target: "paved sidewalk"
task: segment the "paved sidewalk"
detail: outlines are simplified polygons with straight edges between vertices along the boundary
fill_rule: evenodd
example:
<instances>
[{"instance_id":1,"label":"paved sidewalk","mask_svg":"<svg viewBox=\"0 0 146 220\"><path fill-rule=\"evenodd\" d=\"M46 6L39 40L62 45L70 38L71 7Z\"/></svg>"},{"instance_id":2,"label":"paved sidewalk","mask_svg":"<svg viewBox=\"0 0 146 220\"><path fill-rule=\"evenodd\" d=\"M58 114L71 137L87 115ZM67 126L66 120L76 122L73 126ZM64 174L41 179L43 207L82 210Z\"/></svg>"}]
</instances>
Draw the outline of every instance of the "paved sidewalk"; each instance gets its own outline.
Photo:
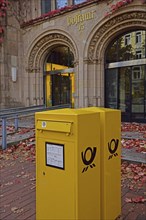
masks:
<instances>
[{"instance_id":1,"label":"paved sidewalk","mask_svg":"<svg viewBox=\"0 0 146 220\"><path fill-rule=\"evenodd\" d=\"M34 118L22 120L20 125L24 127L24 126L31 127L32 134L28 137L26 141L22 141L18 143L16 148L16 144L18 140L17 138L21 136L26 135L25 131L20 129L19 134L13 136L13 138L9 136L9 140L14 143L5 151L0 151L0 220L35 220L35 214L36 210L35 205L35 149L34 122ZM121 172L122 180L121 184L122 194L122 215L117 219L122 220L146 220L146 167L145 152L137 152L134 147L129 149L123 148L122 151L122 157ZM137 140L141 139L145 140L146 131L142 131L130 132L122 132L122 138L129 139L137 138Z\"/></svg>"},{"instance_id":2,"label":"paved sidewalk","mask_svg":"<svg viewBox=\"0 0 146 220\"><path fill-rule=\"evenodd\" d=\"M25 220L23 219L35 220L35 211L36 213L35 204L35 164L31 162L28 161L22 162L17 159L11 159L5 158L7 159L3 160L0 158L2 162L0 168L1 168L0 175L1 180L0 187L0 219L3 220Z\"/></svg>"},{"instance_id":3,"label":"paved sidewalk","mask_svg":"<svg viewBox=\"0 0 146 220\"><path fill-rule=\"evenodd\" d=\"M122 149L122 159L125 159L130 161L141 162L146 163L146 124L138 123L122 123L121 130L121 141L123 146Z\"/></svg>"},{"instance_id":4,"label":"paved sidewalk","mask_svg":"<svg viewBox=\"0 0 146 220\"><path fill-rule=\"evenodd\" d=\"M1 154L0 159L1 163L0 168L1 170L0 175L1 179L0 188L0 220L35 220L35 211L36 213L35 204L35 159L31 159L29 151L28 152L23 150L22 146L20 151L20 148L15 151L8 153ZM136 178L135 170L129 172L129 162L125 161L122 163L122 167L127 167L127 173L122 171L122 181L121 185L122 191L122 214L119 218L119 220L145 220L146 214L146 202L143 202L143 198L145 197L146 190L146 183L141 184L140 179L134 181L130 176L128 177L129 174ZM138 171L142 165L140 164L132 163L133 166L138 165ZM33 146L31 146L29 150L33 153ZM145 168L146 171L146 165ZM143 172L143 170L140 171Z\"/></svg>"}]
</instances>

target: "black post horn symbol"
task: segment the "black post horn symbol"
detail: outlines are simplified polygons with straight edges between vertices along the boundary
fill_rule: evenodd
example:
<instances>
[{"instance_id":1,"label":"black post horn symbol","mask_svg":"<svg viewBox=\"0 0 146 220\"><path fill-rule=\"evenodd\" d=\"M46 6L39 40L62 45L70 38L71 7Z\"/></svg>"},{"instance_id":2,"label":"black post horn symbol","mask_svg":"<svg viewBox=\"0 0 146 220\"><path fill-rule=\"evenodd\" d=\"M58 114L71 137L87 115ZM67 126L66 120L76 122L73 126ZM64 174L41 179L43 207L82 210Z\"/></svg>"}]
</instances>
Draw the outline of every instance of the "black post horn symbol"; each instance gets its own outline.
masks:
<instances>
[{"instance_id":1,"label":"black post horn symbol","mask_svg":"<svg viewBox=\"0 0 146 220\"><path fill-rule=\"evenodd\" d=\"M110 143L108 143L108 148L111 155L109 157L110 160L114 154L114 156L118 156L118 154L116 153L117 149L118 149L119 141L118 139L115 140L115 139L113 139L110 141ZM114 148L112 148L112 145L114 145ZM112 144L112 143L114 143Z\"/></svg>"},{"instance_id":2,"label":"black post horn symbol","mask_svg":"<svg viewBox=\"0 0 146 220\"><path fill-rule=\"evenodd\" d=\"M95 167L95 166L94 162L92 165L91 163L93 162L96 155L96 147L93 147L93 149L90 147L89 147L85 150L86 151L81 153L83 163L88 167L84 168L82 172L87 171L89 164L91 168ZM87 152L90 151L91 152L91 156L87 161Z\"/></svg>"}]
</instances>

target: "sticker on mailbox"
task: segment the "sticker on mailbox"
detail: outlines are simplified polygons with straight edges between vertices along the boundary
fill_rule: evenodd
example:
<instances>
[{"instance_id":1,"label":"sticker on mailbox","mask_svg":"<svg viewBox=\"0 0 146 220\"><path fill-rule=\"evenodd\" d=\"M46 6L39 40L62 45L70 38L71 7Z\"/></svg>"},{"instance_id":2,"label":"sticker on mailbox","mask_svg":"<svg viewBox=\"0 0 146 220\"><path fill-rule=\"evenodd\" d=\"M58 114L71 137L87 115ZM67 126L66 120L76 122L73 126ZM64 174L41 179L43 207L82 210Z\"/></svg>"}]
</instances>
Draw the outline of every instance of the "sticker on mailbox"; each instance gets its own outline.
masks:
<instances>
[{"instance_id":1,"label":"sticker on mailbox","mask_svg":"<svg viewBox=\"0 0 146 220\"><path fill-rule=\"evenodd\" d=\"M44 121L42 121L42 128L46 128L47 123Z\"/></svg>"},{"instance_id":2,"label":"sticker on mailbox","mask_svg":"<svg viewBox=\"0 0 146 220\"><path fill-rule=\"evenodd\" d=\"M64 145L62 144L50 143L46 142L46 165L49 166L61 169L64 169Z\"/></svg>"}]
</instances>

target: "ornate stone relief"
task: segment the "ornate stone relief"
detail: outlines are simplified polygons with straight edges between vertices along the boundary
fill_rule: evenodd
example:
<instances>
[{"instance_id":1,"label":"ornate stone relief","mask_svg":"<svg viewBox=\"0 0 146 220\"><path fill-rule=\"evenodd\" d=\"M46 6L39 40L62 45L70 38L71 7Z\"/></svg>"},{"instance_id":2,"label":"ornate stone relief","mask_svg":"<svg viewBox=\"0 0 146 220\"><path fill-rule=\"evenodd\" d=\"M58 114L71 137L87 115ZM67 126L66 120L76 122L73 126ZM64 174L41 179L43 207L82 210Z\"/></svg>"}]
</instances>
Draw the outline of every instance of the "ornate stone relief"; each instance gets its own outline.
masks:
<instances>
[{"instance_id":1,"label":"ornate stone relief","mask_svg":"<svg viewBox=\"0 0 146 220\"><path fill-rule=\"evenodd\" d=\"M42 56L49 48L52 44L54 44L53 45L62 43L64 45L68 45L71 49L75 57L76 57L76 52L73 44L70 39L63 35L62 34L54 33L55 34L50 34L46 36L45 36L36 43L31 52L29 57L28 64L28 69L27 67L28 72L39 72L40 70L40 60Z\"/></svg>"},{"instance_id":2,"label":"ornate stone relief","mask_svg":"<svg viewBox=\"0 0 146 220\"><path fill-rule=\"evenodd\" d=\"M104 42L110 38L111 38L111 34L114 34L118 32L118 31L130 26L135 28L135 26L144 27L146 27L146 13L144 12L126 12L125 14L117 16L111 19L110 19L100 27L94 35L90 43L88 51L88 59L92 62L94 62L97 58L98 60L100 56L99 51L100 53L100 49L103 45L103 41Z\"/></svg>"}]
</instances>

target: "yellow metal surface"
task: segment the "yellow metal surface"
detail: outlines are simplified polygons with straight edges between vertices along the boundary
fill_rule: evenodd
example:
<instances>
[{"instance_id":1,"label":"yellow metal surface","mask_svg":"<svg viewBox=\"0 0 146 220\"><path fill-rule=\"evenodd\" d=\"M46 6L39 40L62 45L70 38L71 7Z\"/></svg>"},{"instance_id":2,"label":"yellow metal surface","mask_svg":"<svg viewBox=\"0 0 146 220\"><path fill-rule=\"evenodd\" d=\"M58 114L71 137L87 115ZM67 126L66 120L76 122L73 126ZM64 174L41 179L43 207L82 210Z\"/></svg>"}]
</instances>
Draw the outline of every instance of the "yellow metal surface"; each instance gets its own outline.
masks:
<instances>
[{"instance_id":1,"label":"yellow metal surface","mask_svg":"<svg viewBox=\"0 0 146 220\"><path fill-rule=\"evenodd\" d=\"M63 132L70 133L71 127L71 122L66 122L54 121L42 120L38 120L37 123L37 129L43 130L54 131L59 132Z\"/></svg>"},{"instance_id":2,"label":"yellow metal surface","mask_svg":"<svg viewBox=\"0 0 146 220\"><path fill-rule=\"evenodd\" d=\"M51 75L47 74L46 77L46 102L47 106L52 106L51 95Z\"/></svg>"},{"instance_id":3,"label":"yellow metal surface","mask_svg":"<svg viewBox=\"0 0 146 220\"><path fill-rule=\"evenodd\" d=\"M95 220L101 220L100 215L100 140L100 127L96 125L99 124L99 114L93 112L74 109L62 109L50 111L40 112L35 114L36 132L36 219L39 220ZM68 130L64 132L60 132L60 124L63 124L66 130L66 125L70 125L70 133L68 134ZM56 126L51 130L42 128L42 125L48 127L47 123L51 121Z\"/></svg>"},{"instance_id":4,"label":"yellow metal surface","mask_svg":"<svg viewBox=\"0 0 146 220\"><path fill-rule=\"evenodd\" d=\"M84 110L89 110L95 112L100 113L100 148L100 157L101 177L100 175L101 183L101 220L113 220L117 218L121 213L121 112L120 110L104 108L92 107L88 107L90 108L84 108Z\"/></svg>"}]
</instances>

